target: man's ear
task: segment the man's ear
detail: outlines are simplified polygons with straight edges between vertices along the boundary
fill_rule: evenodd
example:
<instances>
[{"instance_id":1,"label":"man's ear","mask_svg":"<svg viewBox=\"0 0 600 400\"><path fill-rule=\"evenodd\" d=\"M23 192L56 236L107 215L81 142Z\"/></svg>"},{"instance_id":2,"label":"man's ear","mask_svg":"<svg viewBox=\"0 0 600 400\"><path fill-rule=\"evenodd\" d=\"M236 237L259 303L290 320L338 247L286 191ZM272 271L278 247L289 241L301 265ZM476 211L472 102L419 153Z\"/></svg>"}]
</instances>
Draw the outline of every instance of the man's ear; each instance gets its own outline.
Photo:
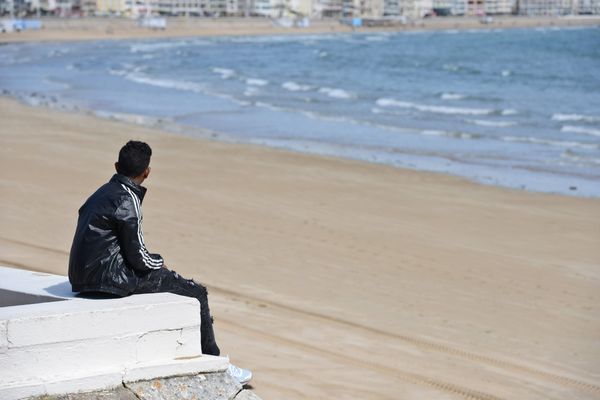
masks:
<instances>
[{"instance_id":1,"label":"man's ear","mask_svg":"<svg viewBox=\"0 0 600 400\"><path fill-rule=\"evenodd\" d=\"M144 172L144 179L148 178L149 174L150 174L151 168L149 167L147 167Z\"/></svg>"},{"instance_id":2,"label":"man's ear","mask_svg":"<svg viewBox=\"0 0 600 400\"><path fill-rule=\"evenodd\" d=\"M115 162L114 165L116 172L118 172L118 162Z\"/></svg>"}]
</instances>

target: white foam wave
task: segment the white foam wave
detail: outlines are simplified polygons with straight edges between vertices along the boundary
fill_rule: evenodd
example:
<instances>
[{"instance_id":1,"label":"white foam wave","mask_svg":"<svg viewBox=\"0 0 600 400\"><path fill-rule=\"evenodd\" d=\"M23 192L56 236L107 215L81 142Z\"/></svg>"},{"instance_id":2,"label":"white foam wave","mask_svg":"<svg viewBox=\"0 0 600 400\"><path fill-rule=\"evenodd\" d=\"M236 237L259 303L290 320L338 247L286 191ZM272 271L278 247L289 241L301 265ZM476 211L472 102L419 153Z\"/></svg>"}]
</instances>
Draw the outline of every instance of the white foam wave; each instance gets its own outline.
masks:
<instances>
[{"instance_id":1,"label":"white foam wave","mask_svg":"<svg viewBox=\"0 0 600 400\"><path fill-rule=\"evenodd\" d=\"M420 111L438 113L456 115L456 114L465 115L487 115L491 114L495 111L491 109L465 108L441 106L425 105L410 102L400 101L389 98L382 98L377 100L376 104L382 107L396 107L412 109Z\"/></svg>"},{"instance_id":2,"label":"white foam wave","mask_svg":"<svg viewBox=\"0 0 600 400\"><path fill-rule=\"evenodd\" d=\"M558 113L552 115L551 119L557 121L570 121L589 122L593 123L594 122L600 122L600 117L575 114L564 114Z\"/></svg>"},{"instance_id":3,"label":"white foam wave","mask_svg":"<svg viewBox=\"0 0 600 400\"><path fill-rule=\"evenodd\" d=\"M510 70L509 70L503 70L502 69L501 74L503 77L507 77L513 74L512 73Z\"/></svg>"},{"instance_id":4,"label":"white foam wave","mask_svg":"<svg viewBox=\"0 0 600 400\"><path fill-rule=\"evenodd\" d=\"M48 57L54 57L64 55L69 53L69 50L67 49L56 49L48 52Z\"/></svg>"},{"instance_id":5,"label":"white foam wave","mask_svg":"<svg viewBox=\"0 0 600 400\"><path fill-rule=\"evenodd\" d=\"M319 92L327 95L330 97L342 99L350 99L356 97L356 95L352 93L342 89L332 88L327 87L323 87L319 89Z\"/></svg>"},{"instance_id":6,"label":"white foam wave","mask_svg":"<svg viewBox=\"0 0 600 400\"><path fill-rule=\"evenodd\" d=\"M257 103L254 103L255 106L265 108L274 111L293 111L295 110L291 109L274 105L273 104L259 101L255 102Z\"/></svg>"},{"instance_id":7,"label":"white foam wave","mask_svg":"<svg viewBox=\"0 0 600 400\"><path fill-rule=\"evenodd\" d=\"M424 135L431 136L437 136L454 138L467 140L474 139L478 139L481 135L467 133L463 132L453 132L438 130L424 130L419 133Z\"/></svg>"},{"instance_id":8,"label":"white foam wave","mask_svg":"<svg viewBox=\"0 0 600 400\"><path fill-rule=\"evenodd\" d=\"M500 114L505 116L510 115L514 115L518 114L518 111L514 109L504 109L506 110L502 110Z\"/></svg>"},{"instance_id":9,"label":"white foam wave","mask_svg":"<svg viewBox=\"0 0 600 400\"><path fill-rule=\"evenodd\" d=\"M443 67L443 69L448 71L455 72L459 70L460 68L460 66L453 64L444 64Z\"/></svg>"},{"instance_id":10,"label":"white foam wave","mask_svg":"<svg viewBox=\"0 0 600 400\"><path fill-rule=\"evenodd\" d=\"M480 126L491 127L508 127L516 125L516 123L511 121L493 121L487 120L469 119L465 119L466 122Z\"/></svg>"},{"instance_id":11,"label":"white foam wave","mask_svg":"<svg viewBox=\"0 0 600 400\"><path fill-rule=\"evenodd\" d=\"M165 50L174 48L181 47L188 45L188 43L184 41L178 41L174 42L169 42L149 43L135 44L130 46L130 53L151 52Z\"/></svg>"},{"instance_id":12,"label":"white foam wave","mask_svg":"<svg viewBox=\"0 0 600 400\"><path fill-rule=\"evenodd\" d=\"M254 87L250 86L252 87L247 87L244 92L244 96L249 97L257 95L260 91L258 88Z\"/></svg>"},{"instance_id":13,"label":"white foam wave","mask_svg":"<svg viewBox=\"0 0 600 400\"><path fill-rule=\"evenodd\" d=\"M111 119L128 123L133 124L148 126L155 126L165 122L171 122L171 120L158 117L136 114L120 113L100 110L94 112L95 115L102 118Z\"/></svg>"},{"instance_id":14,"label":"white foam wave","mask_svg":"<svg viewBox=\"0 0 600 400\"><path fill-rule=\"evenodd\" d=\"M126 79L138 83L164 88L181 90L186 91L190 91L200 93L204 93L205 89L203 86L197 83L188 81L178 81L174 80L153 78L143 74L135 73L130 73L125 75Z\"/></svg>"},{"instance_id":15,"label":"white foam wave","mask_svg":"<svg viewBox=\"0 0 600 400\"><path fill-rule=\"evenodd\" d=\"M308 91L312 88L308 85L299 84L295 82L291 81L287 81L281 85L282 87L283 88L289 91Z\"/></svg>"},{"instance_id":16,"label":"white foam wave","mask_svg":"<svg viewBox=\"0 0 600 400\"><path fill-rule=\"evenodd\" d=\"M232 77L236 74L235 71L230 69L224 68L214 67L216 68L212 68L212 72L213 72L220 75L222 79L228 79Z\"/></svg>"},{"instance_id":17,"label":"white foam wave","mask_svg":"<svg viewBox=\"0 0 600 400\"><path fill-rule=\"evenodd\" d=\"M367 41L378 42L382 42L389 41L389 37L382 35L374 35L372 36L366 36L365 39Z\"/></svg>"},{"instance_id":18,"label":"white foam wave","mask_svg":"<svg viewBox=\"0 0 600 400\"><path fill-rule=\"evenodd\" d=\"M589 149L598 149L600 146L593 144L585 143L570 141L550 140L531 137L525 137L505 136L500 139L505 141L512 142L529 143L545 145L559 147L573 147Z\"/></svg>"},{"instance_id":19,"label":"white foam wave","mask_svg":"<svg viewBox=\"0 0 600 400\"><path fill-rule=\"evenodd\" d=\"M247 79L246 80L246 84L253 86L264 86L268 85L269 82L266 80L253 78L249 78Z\"/></svg>"},{"instance_id":20,"label":"white foam wave","mask_svg":"<svg viewBox=\"0 0 600 400\"><path fill-rule=\"evenodd\" d=\"M442 93L440 96L441 99L446 100L461 100L466 98L468 96L456 93Z\"/></svg>"},{"instance_id":21,"label":"white foam wave","mask_svg":"<svg viewBox=\"0 0 600 400\"><path fill-rule=\"evenodd\" d=\"M577 133L594 136L600 136L600 129L595 129L587 127L566 125L561 128L561 132Z\"/></svg>"},{"instance_id":22,"label":"white foam wave","mask_svg":"<svg viewBox=\"0 0 600 400\"><path fill-rule=\"evenodd\" d=\"M107 71L112 75L117 76L123 76L127 75L128 72L124 70L122 70L112 69L112 68Z\"/></svg>"}]
</instances>

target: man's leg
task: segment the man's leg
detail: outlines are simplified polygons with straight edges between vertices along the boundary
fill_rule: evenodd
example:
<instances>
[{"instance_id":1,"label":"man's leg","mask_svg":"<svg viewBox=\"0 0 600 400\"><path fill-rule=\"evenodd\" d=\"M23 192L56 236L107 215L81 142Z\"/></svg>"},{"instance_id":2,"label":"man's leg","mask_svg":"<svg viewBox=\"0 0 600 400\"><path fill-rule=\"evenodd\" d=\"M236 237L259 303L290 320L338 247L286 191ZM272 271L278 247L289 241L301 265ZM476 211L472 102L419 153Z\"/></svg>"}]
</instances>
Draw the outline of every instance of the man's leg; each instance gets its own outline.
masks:
<instances>
[{"instance_id":1,"label":"man's leg","mask_svg":"<svg viewBox=\"0 0 600 400\"><path fill-rule=\"evenodd\" d=\"M216 343L213 328L212 318L211 318L208 304L207 291L205 287L190 280L185 279L175 272L164 268L153 270L144 276L140 276L140 280L138 286L133 294L153 293L168 292L189 297L193 297L199 300L200 304L201 330L201 341L202 353L216 356L220 355L220 350Z\"/></svg>"}]
</instances>

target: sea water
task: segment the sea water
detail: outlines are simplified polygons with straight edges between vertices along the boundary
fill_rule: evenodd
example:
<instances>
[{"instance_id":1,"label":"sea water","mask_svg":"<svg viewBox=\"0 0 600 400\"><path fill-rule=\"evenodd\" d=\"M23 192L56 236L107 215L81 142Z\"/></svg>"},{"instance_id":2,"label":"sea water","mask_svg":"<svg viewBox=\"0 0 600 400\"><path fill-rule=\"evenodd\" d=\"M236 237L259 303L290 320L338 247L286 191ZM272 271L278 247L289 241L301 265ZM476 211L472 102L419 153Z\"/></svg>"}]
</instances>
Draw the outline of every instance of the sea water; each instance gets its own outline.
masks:
<instances>
[{"instance_id":1,"label":"sea water","mask_svg":"<svg viewBox=\"0 0 600 400\"><path fill-rule=\"evenodd\" d=\"M90 111L100 116L155 126L190 135L197 135L422 170L456 174L479 182L529 190L589 197L600 197L600 28L490 30L284 36L193 38L175 39L11 44L0 46L0 90L31 104Z\"/></svg>"}]
</instances>

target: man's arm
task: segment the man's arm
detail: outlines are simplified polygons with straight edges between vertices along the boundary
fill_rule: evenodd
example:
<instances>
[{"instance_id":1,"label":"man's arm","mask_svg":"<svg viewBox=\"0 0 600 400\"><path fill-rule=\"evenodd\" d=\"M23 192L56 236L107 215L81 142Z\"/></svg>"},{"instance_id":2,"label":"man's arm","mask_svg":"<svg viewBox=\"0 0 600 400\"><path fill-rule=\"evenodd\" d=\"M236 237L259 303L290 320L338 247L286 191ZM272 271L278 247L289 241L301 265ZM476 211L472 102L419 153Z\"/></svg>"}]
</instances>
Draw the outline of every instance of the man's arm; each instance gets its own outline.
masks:
<instances>
[{"instance_id":1,"label":"man's arm","mask_svg":"<svg viewBox=\"0 0 600 400\"><path fill-rule=\"evenodd\" d=\"M156 269L162 268L164 264L163 258L158 254L152 254L148 252L145 246L142 233L140 204L136 196L132 192L130 198L126 200L117 211L118 237L122 252L129 267L140 272L145 272Z\"/></svg>"}]
</instances>

